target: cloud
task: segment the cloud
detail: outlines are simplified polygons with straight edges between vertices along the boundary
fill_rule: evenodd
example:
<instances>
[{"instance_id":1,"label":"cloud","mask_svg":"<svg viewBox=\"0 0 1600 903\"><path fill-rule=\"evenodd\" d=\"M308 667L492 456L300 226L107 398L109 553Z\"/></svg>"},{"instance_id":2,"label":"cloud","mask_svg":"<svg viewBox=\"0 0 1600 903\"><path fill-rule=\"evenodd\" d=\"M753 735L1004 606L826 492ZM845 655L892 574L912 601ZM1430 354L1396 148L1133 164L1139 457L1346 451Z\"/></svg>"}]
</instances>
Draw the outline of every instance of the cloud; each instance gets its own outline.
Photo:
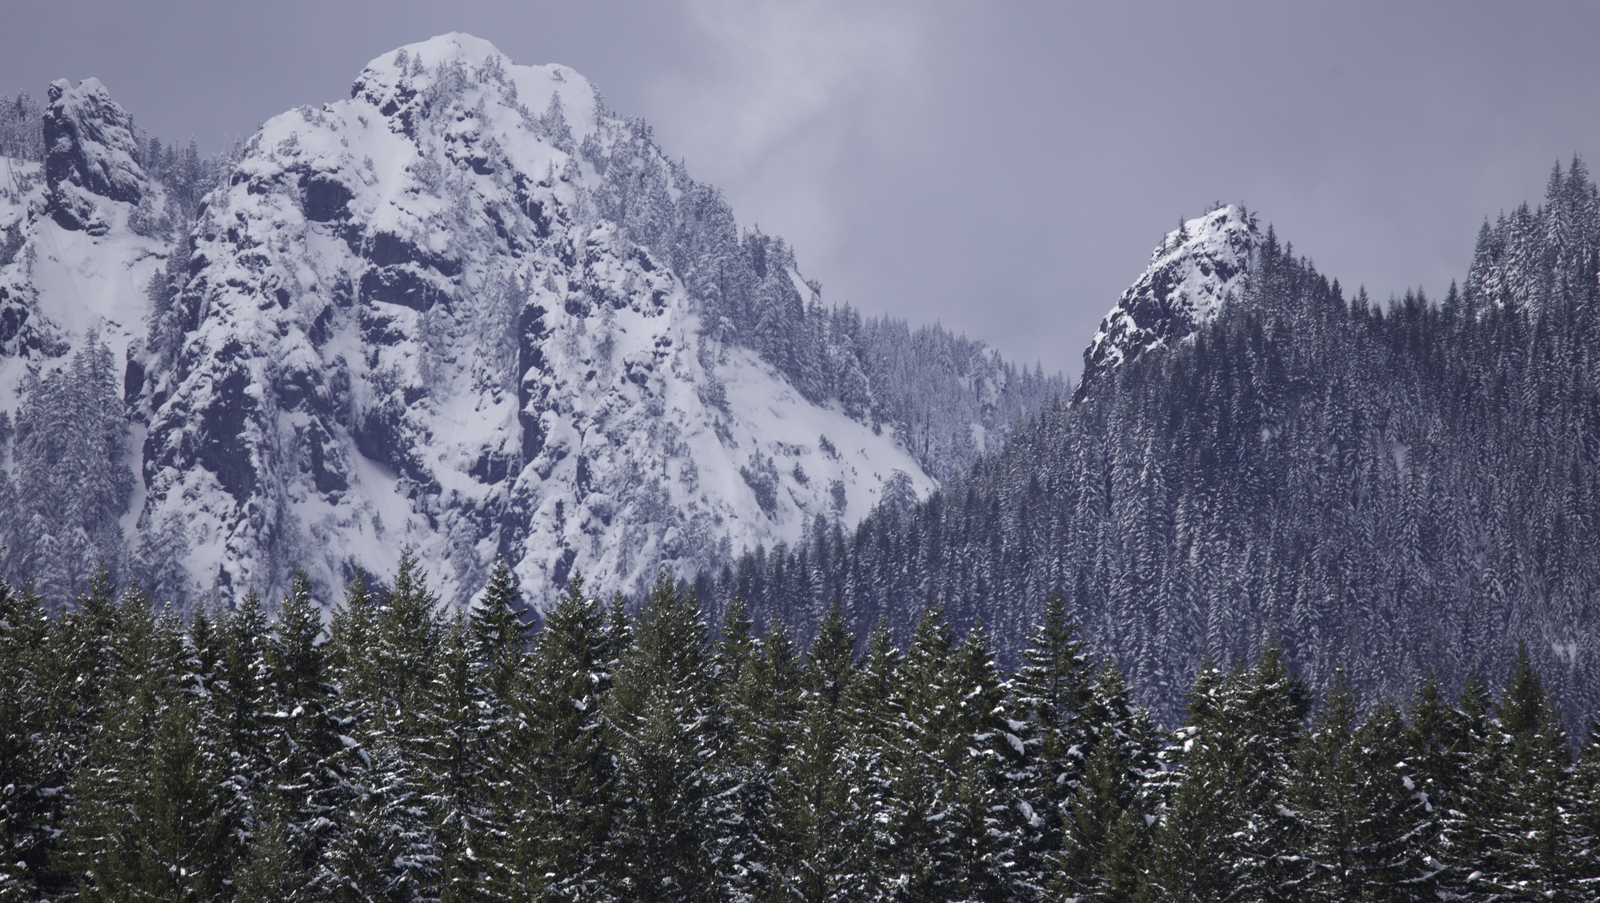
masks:
<instances>
[{"instance_id":1,"label":"cloud","mask_svg":"<svg viewBox=\"0 0 1600 903\"><path fill-rule=\"evenodd\" d=\"M651 117L668 140L669 152L685 157L692 174L725 189L743 223L758 221L766 228L821 251L835 239L827 195L841 187L830 175L863 140L873 112L886 93L894 93L918 69L925 30L917 9L909 5L828 0L682 0L693 37L690 50L701 58L661 80L650 95Z\"/></svg>"},{"instance_id":2,"label":"cloud","mask_svg":"<svg viewBox=\"0 0 1600 903\"><path fill-rule=\"evenodd\" d=\"M726 153L741 158L756 158L873 89L874 85L909 73L916 61L919 26L908 12L889 5L833 2L779 2L775 0L687 0L686 6L692 21L715 53L710 79L688 88L683 100L695 109L696 119L714 126L726 140Z\"/></svg>"}]
</instances>

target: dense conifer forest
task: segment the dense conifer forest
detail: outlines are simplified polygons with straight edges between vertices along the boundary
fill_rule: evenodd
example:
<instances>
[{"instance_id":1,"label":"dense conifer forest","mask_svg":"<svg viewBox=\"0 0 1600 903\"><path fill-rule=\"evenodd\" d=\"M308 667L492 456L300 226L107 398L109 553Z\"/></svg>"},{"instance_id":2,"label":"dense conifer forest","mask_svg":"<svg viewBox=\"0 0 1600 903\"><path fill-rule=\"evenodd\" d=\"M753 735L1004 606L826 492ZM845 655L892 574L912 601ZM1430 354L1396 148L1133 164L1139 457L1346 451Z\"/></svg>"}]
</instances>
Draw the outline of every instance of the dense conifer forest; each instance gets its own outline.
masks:
<instances>
[{"instance_id":1,"label":"dense conifer forest","mask_svg":"<svg viewBox=\"0 0 1600 903\"><path fill-rule=\"evenodd\" d=\"M723 605L737 594L757 614L807 626L835 604L858 633L885 619L901 642L911 635L923 607L937 601L960 628L982 622L1004 664L1016 666L1042 597L1062 585L1092 647L1115 656L1138 700L1166 720L1178 718L1190 680L1207 656L1224 663L1248 657L1271 635L1313 688L1328 688L1338 672L1363 694L1404 696L1429 671L1455 684L1472 671L1506 680L1519 638L1575 718L1600 706L1600 207L1583 162L1552 171L1545 201L1484 223L1467 277L1436 302L1417 289L1382 305L1329 279L1268 230L1246 293L1187 339L1117 367L1017 428L1007 444L917 506L880 505L854 532L823 528L795 547L759 549L696 584L701 597Z\"/></svg>"},{"instance_id":2,"label":"dense conifer forest","mask_svg":"<svg viewBox=\"0 0 1600 903\"><path fill-rule=\"evenodd\" d=\"M780 620L759 631L738 603L712 633L692 595L664 575L636 607L585 595L580 579L535 630L507 568L498 567L480 605L466 613L440 604L409 552L386 588L356 576L327 625L301 579L271 617L253 593L226 610L199 609L187 626L135 587L118 594L103 574L69 611L49 617L31 590L0 589L0 899L221 901L630 900L668 901L1399 900L1590 900L1600 891L1600 726L1574 745L1524 648L1497 689L1471 674L1458 688L1425 678L1400 699L1363 697L1341 673L1314 697L1270 642L1249 661L1226 669L1207 663L1189 689L1185 725L1166 732L1133 702L1116 664L1086 656L1060 593L1050 594L1014 674L1001 671L982 627L958 635L938 608L926 609L903 647L882 627L860 638L832 608L802 650Z\"/></svg>"}]
</instances>

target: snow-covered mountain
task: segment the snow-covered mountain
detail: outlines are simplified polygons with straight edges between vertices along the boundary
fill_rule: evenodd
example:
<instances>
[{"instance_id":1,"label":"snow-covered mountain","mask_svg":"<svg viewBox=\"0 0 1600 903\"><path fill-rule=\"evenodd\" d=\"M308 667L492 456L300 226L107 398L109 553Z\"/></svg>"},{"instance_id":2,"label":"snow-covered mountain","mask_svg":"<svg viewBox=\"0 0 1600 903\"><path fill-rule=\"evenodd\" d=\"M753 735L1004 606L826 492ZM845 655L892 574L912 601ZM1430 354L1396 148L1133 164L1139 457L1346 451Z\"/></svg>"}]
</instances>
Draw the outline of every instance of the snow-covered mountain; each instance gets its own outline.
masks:
<instances>
[{"instance_id":1,"label":"snow-covered mountain","mask_svg":"<svg viewBox=\"0 0 1600 903\"><path fill-rule=\"evenodd\" d=\"M1183 222L1179 229L1168 233L1151 255L1150 264L1108 312L1084 353L1084 369L1079 388L1080 395L1098 376L1152 349L1178 342L1215 317L1225 303L1244 294L1263 236L1254 218L1239 206L1220 206L1201 217Z\"/></svg>"},{"instance_id":2,"label":"snow-covered mountain","mask_svg":"<svg viewBox=\"0 0 1600 903\"><path fill-rule=\"evenodd\" d=\"M186 229L170 230L166 188L140 170L140 138L97 81L51 86L45 164L16 161L0 217L8 242L0 263L0 404L18 424L7 486L14 577L60 560L109 559L171 599L279 590L300 566L329 594L357 568L387 575L406 545L415 548L444 597L461 601L481 587L495 556L506 556L536 604L550 599L577 568L606 588L633 589L665 565L686 573L726 561L740 548L796 542L835 518L851 524L888 495L908 503L933 489L932 468L960 466L1025 412L1064 383L1015 370L979 345L939 333L944 371L930 379L914 361L891 372L870 343L927 341L927 335L826 307L781 240L740 230L716 190L692 180L653 143L647 125L610 114L593 86L566 66L515 66L487 42L455 33L408 46L369 63L346 100L275 116L250 140ZM126 450L98 468L131 477L86 501L79 492L40 509L40 465L28 458L49 398L100 397L72 389L86 355L113 362L129 422L94 426ZM921 382L949 395L896 403L898 387ZM121 547L104 532L116 516Z\"/></svg>"}]
</instances>

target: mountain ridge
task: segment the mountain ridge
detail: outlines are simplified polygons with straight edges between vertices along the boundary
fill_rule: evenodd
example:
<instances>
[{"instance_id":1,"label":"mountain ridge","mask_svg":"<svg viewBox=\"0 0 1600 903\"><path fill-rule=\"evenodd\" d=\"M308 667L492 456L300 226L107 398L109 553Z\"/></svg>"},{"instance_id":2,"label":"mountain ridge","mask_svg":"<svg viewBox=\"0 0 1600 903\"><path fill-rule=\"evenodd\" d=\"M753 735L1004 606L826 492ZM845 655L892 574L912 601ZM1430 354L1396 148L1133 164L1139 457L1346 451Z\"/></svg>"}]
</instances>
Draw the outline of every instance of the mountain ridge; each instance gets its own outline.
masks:
<instances>
[{"instance_id":1,"label":"mountain ridge","mask_svg":"<svg viewBox=\"0 0 1600 903\"><path fill-rule=\"evenodd\" d=\"M130 405L135 487L120 512L115 499L96 502L97 516L125 521L123 549L103 557L153 591L189 599L283 590L296 566L306 566L326 599L357 569L391 572L402 546L415 546L447 597L460 602L479 589L496 555L512 561L537 604L552 598L576 568L618 588L639 589L661 564L691 570L758 543L796 542L829 520L858 518L885 493L921 496L1065 382L1009 366L979 343L826 307L782 240L740 228L715 189L694 181L656 146L645 123L610 114L591 85L565 66L517 67L486 42L456 33L410 45L369 63L345 100L275 116L239 152L197 208L187 234L164 246L157 233L168 192L162 184L122 200L81 188L69 166L9 216L29 230L21 257L42 262L0 271L23 302L21 323L49 323L48 336L0 363L20 401L30 372L54 372L95 341L124 365L116 393ZM97 83L58 84L60 96L131 131L131 122ZM12 573L75 526L19 524ZM84 287L51 278L97 268L99 302L85 306ZM64 577L48 584L71 596L81 580ZM121 152L137 171L137 140ZM77 250L38 255L52 241Z\"/></svg>"}]
</instances>

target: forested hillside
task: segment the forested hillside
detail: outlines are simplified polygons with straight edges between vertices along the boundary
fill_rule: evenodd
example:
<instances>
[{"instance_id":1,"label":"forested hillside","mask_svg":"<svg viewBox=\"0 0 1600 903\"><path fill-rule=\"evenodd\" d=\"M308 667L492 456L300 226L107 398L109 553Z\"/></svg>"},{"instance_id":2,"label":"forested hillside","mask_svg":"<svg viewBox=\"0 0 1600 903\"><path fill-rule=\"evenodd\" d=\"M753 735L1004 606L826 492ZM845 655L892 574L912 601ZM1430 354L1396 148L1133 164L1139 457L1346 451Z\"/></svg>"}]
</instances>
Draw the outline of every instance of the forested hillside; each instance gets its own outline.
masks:
<instances>
[{"instance_id":1,"label":"forested hillside","mask_svg":"<svg viewBox=\"0 0 1600 903\"><path fill-rule=\"evenodd\" d=\"M1556 693L1570 728L1600 705L1600 300L1600 204L1581 160L1552 174L1545 202L1485 224L1464 283L1435 300L1416 290L1382 304L1349 293L1268 231L1244 292L1186 338L1098 375L1077 403L1057 402L1017 431L1007 445L918 506L881 507L855 531L833 531L800 546L759 550L698 584L707 599L742 597L759 619L781 619L801 630L836 603L858 631L884 620L898 638L908 638L924 606L937 601L956 625L983 623L1004 663L1016 663L1038 606L1053 586L1062 588L1091 648L1112 655L1125 670L1134 695L1167 723L1176 723L1185 690L1205 659L1240 661L1270 637L1313 688L1324 688L1339 668L1363 695L1402 695L1426 673L1457 687L1473 667L1492 681L1504 677L1519 639Z\"/></svg>"},{"instance_id":2,"label":"forested hillside","mask_svg":"<svg viewBox=\"0 0 1600 903\"><path fill-rule=\"evenodd\" d=\"M1528 656L1509 656L1510 676L1497 693L1473 676L1453 699L1430 679L1389 700L1360 695L1339 675L1320 697L1310 693L1271 644L1231 669L1203 668L1190 688L1185 727L1163 734L1131 700L1116 664L1088 658L1058 596L1031 631L1015 676L997 669L986 633L954 631L937 608L922 612L907 643L853 635L837 608L804 630L814 637L803 652L780 622L758 636L741 606L731 608L714 643L696 602L664 576L634 612L584 595L577 581L534 635L519 615L520 593L503 563L470 615L441 605L409 553L384 592L357 575L326 629L302 576L270 619L253 593L225 612L199 609L188 624L134 587L117 598L103 573L69 614L48 617L36 596L0 584L0 899L259 901L1029 901L1064 900L1416 901L1589 900L1600 884L1600 727L1574 753Z\"/></svg>"}]
</instances>

